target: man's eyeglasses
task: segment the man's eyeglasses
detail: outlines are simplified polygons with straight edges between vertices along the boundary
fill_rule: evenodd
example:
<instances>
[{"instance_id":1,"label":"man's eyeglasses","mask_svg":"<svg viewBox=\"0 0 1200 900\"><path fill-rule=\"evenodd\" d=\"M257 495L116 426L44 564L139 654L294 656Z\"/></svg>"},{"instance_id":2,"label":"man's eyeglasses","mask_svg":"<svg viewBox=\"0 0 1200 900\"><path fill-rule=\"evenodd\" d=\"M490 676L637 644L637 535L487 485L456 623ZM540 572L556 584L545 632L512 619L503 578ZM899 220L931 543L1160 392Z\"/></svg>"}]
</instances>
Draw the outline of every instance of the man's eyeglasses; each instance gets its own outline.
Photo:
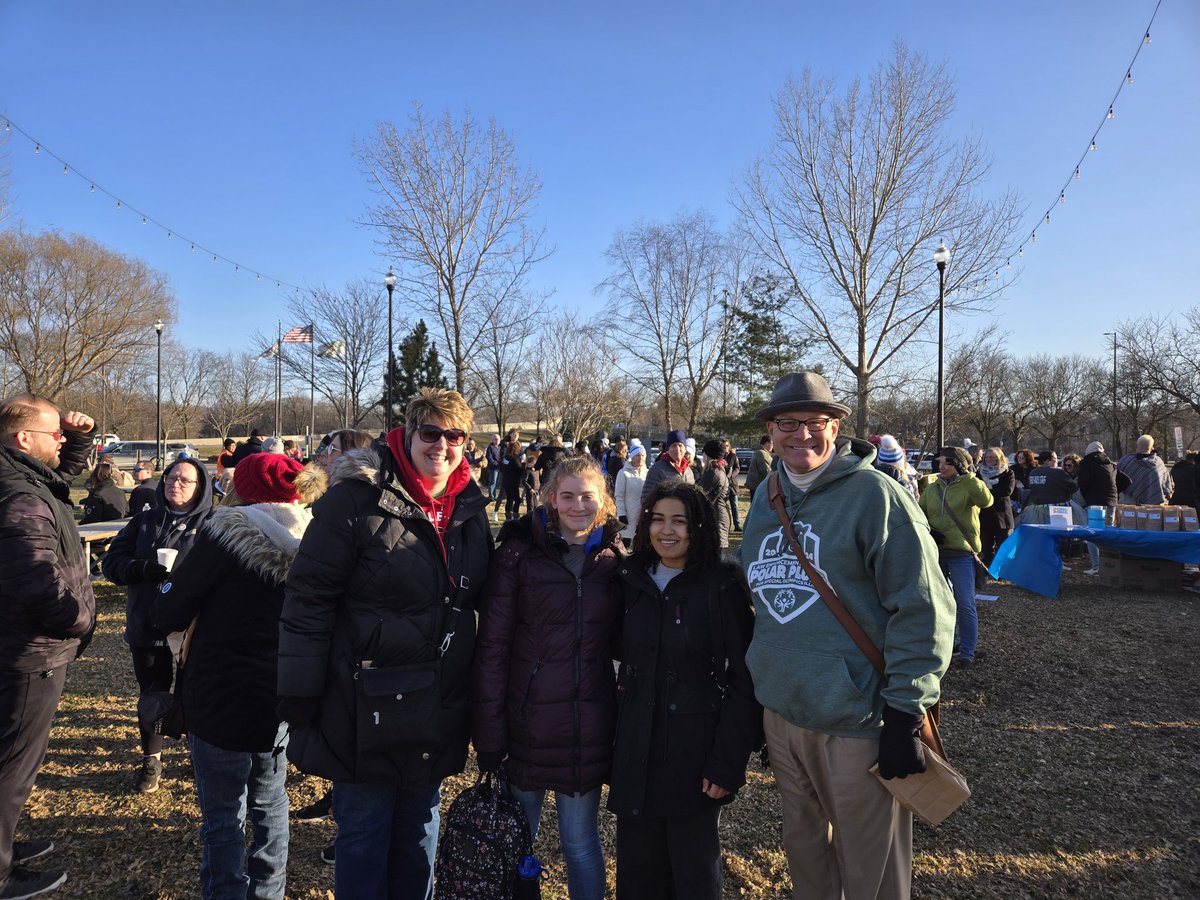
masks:
<instances>
[{"instance_id":1,"label":"man's eyeglasses","mask_svg":"<svg viewBox=\"0 0 1200 900\"><path fill-rule=\"evenodd\" d=\"M48 435L57 441L64 440L64 432L60 430L50 431L31 429L21 429L21 431L32 433L39 433Z\"/></svg>"},{"instance_id":2,"label":"man's eyeglasses","mask_svg":"<svg viewBox=\"0 0 1200 900\"><path fill-rule=\"evenodd\" d=\"M823 432L833 419L829 417L822 417L803 420L792 418L775 418L771 420L780 431L790 433L797 431L802 424L811 433Z\"/></svg>"},{"instance_id":3,"label":"man's eyeglasses","mask_svg":"<svg viewBox=\"0 0 1200 900\"><path fill-rule=\"evenodd\" d=\"M432 444L444 437L448 446L461 446L467 438L467 432L460 429L443 429L433 425L426 424L417 426L416 433L423 442Z\"/></svg>"}]
</instances>

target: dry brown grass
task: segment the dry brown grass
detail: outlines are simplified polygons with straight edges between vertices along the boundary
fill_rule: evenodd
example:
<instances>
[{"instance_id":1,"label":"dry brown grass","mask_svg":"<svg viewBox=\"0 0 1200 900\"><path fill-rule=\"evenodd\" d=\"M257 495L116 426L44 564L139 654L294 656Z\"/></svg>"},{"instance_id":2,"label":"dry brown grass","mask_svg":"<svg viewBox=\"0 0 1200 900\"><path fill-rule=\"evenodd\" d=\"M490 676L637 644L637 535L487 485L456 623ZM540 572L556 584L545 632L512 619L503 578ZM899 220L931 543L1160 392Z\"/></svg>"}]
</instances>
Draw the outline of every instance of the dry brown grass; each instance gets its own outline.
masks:
<instances>
[{"instance_id":1,"label":"dry brown grass","mask_svg":"<svg viewBox=\"0 0 1200 900\"><path fill-rule=\"evenodd\" d=\"M997 588L1002 600L981 607L983 662L969 676L954 672L946 679L943 732L954 762L969 776L975 793L967 805L938 830L917 826L914 895L923 898L1097 897L1155 898L1200 896L1200 831L1198 821L1200 713L1194 657L1200 638L1200 596L1191 593L1135 594L1103 589L1078 574L1067 574L1061 599L1048 601L1007 585ZM145 797L130 790L138 758L133 714L135 686L121 639L123 600L120 590L100 585L100 628L88 655L72 666L47 760L20 827L21 836L52 836L60 848L54 861L70 868L67 897L178 898L198 896L197 815L185 749L169 741L163 790ZM754 769L747 790L722 818L727 897L786 898L791 893L780 841L779 810L770 774ZM289 896L331 897L332 871L318 861L318 850L334 835L331 823L292 827ZM566 898L550 812L537 850L551 869L543 897ZM297 775L288 788L294 807L314 800L323 785ZM447 799L469 782L469 774L447 784ZM612 817L602 815L606 840L612 843Z\"/></svg>"}]
</instances>

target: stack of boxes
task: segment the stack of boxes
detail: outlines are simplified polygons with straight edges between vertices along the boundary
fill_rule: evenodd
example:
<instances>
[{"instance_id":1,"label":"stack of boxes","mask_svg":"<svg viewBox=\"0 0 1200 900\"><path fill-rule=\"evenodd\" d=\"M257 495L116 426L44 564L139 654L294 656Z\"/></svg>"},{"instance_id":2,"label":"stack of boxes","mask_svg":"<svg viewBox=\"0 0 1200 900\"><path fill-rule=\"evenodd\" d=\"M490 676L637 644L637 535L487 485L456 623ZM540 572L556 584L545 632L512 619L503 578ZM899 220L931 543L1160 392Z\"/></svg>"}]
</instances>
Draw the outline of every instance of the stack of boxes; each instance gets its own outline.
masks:
<instances>
[{"instance_id":1,"label":"stack of boxes","mask_svg":"<svg viewBox=\"0 0 1200 900\"><path fill-rule=\"evenodd\" d=\"M1179 590L1183 579L1183 567L1181 563L1165 560L1143 558L1101 549L1099 580L1110 587L1156 591ZM1115 509L1113 520L1114 527L1129 529L1160 531L1200 531L1196 509L1192 507L1119 505Z\"/></svg>"}]
</instances>

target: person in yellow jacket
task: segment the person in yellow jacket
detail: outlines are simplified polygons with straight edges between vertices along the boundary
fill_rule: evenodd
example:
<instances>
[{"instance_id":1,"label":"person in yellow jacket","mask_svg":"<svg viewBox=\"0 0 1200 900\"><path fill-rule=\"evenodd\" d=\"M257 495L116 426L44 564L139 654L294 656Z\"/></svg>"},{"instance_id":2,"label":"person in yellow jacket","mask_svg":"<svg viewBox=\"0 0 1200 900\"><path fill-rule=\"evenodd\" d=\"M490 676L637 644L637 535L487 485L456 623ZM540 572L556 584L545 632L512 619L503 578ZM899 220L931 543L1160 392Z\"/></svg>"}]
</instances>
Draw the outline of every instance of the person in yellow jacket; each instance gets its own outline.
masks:
<instances>
[{"instance_id":1,"label":"person in yellow jacket","mask_svg":"<svg viewBox=\"0 0 1200 900\"><path fill-rule=\"evenodd\" d=\"M974 557L981 549L979 510L992 506L992 495L986 484L975 476L969 455L961 448L943 447L938 450L933 464L939 475L921 494L919 502L939 547L939 561L943 572L950 582L956 602L956 635L959 667L968 669L974 667L978 638L978 620L975 599L975 578Z\"/></svg>"}]
</instances>

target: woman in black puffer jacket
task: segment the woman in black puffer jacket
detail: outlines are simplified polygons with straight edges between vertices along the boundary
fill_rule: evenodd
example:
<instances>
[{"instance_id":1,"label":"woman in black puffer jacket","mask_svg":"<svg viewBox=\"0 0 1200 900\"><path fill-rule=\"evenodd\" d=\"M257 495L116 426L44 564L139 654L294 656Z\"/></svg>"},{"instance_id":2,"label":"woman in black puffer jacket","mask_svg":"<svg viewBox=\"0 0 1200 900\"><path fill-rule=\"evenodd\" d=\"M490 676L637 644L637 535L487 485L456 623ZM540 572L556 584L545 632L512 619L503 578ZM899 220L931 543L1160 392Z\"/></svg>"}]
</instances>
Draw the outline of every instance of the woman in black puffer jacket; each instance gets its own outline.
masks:
<instances>
[{"instance_id":1,"label":"woman in black puffer jacket","mask_svg":"<svg viewBox=\"0 0 1200 900\"><path fill-rule=\"evenodd\" d=\"M977 476L990 488L993 499L992 505L979 511L981 546L980 556L985 564L990 565L1000 545L1004 542L1014 529L1014 518L1011 501L1016 485L1015 472L1008 466L1007 459L1001 448L992 447L985 450Z\"/></svg>"},{"instance_id":2,"label":"woman in black puffer jacket","mask_svg":"<svg viewBox=\"0 0 1200 900\"><path fill-rule=\"evenodd\" d=\"M175 565L181 564L193 545L200 529L213 511L211 484L204 466L190 458L171 463L156 489L156 503L133 517L112 542L102 561L102 573L114 584L128 586L124 640L131 652L134 672L140 695L170 690L174 677L174 657L166 641L166 632L152 624L152 604L168 571L157 561L157 549L166 548L177 550ZM143 760L136 784L138 792L149 793L157 790L162 771L161 755L164 739L147 724L139 724Z\"/></svg>"},{"instance_id":3,"label":"woman in black puffer jacket","mask_svg":"<svg viewBox=\"0 0 1200 900\"><path fill-rule=\"evenodd\" d=\"M334 780L333 815L338 826L334 883L337 896L424 897L431 885L438 830L441 781L465 767L470 727L470 673L475 641L475 604L487 574L492 545L484 498L462 453L474 416L459 393L444 389L423 389L407 408L406 423L366 449L347 451L330 469L328 491L313 507L314 518L289 575L281 624L278 681L281 711L291 727L288 757L300 770Z\"/></svg>"},{"instance_id":4,"label":"woman in black puffer jacket","mask_svg":"<svg viewBox=\"0 0 1200 900\"><path fill-rule=\"evenodd\" d=\"M88 493L81 503L83 514L80 524L112 521L125 518L128 514L128 499L125 493L114 481L113 466L110 462L101 462L94 468L86 482Z\"/></svg>"},{"instance_id":5,"label":"woman in black puffer jacket","mask_svg":"<svg viewBox=\"0 0 1200 900\"><path fill-rule=\"evenodd\" d=\"M619 576L624 612L621 665L618 683L619 713L608 807L617 815L617 900L656 900L667 897L718 900L722 895L719 813L744 783L748 756L762 744L762 707L757 703L744 657L753 631L753 607L740 566L719 560L711 505L697 487L677 481L662 483L649 496L641 514L631 556L621 564Z\"/></svg>"},{"instance_id":6,"label":"woman in black puffer jacket","mask_svg":"<svg viewBox=\"0 0 1200 900\"><path fill-rule=\"evenodd\" d=\"M183 562L174 568L153 605L153 624L164 631L180 631L195 622L180 687L202 823L201 885L203 897L284 898L288 842L288 800L285 788L287 732L276 711L277 648L285 578L312 515L299 501L297 482L302 470L300 462L278 453L250 455L239 463L223 505L208 519ZM246 846L245 831L247 817L253 822L251 846Z\"/></svg>"},{"instance_id":7,"label":"woman in black puffer jacket","mask_svg":"<svg viewBox=\"0 0 1200 900\"><path fill-rule=\"evenodd\" d=\"M616 710L614 663L621 608L612 576L622 555L619 524L603 473L590 456L565 458L553 469L542 491L543 504L505 527L485 591L474 671L473 739L481 771L504 768L536 839L546 792L554 790L571 900L603 900L605 873L598 823L601 787L609 775Z\"/></svg>"}]
</instances>

